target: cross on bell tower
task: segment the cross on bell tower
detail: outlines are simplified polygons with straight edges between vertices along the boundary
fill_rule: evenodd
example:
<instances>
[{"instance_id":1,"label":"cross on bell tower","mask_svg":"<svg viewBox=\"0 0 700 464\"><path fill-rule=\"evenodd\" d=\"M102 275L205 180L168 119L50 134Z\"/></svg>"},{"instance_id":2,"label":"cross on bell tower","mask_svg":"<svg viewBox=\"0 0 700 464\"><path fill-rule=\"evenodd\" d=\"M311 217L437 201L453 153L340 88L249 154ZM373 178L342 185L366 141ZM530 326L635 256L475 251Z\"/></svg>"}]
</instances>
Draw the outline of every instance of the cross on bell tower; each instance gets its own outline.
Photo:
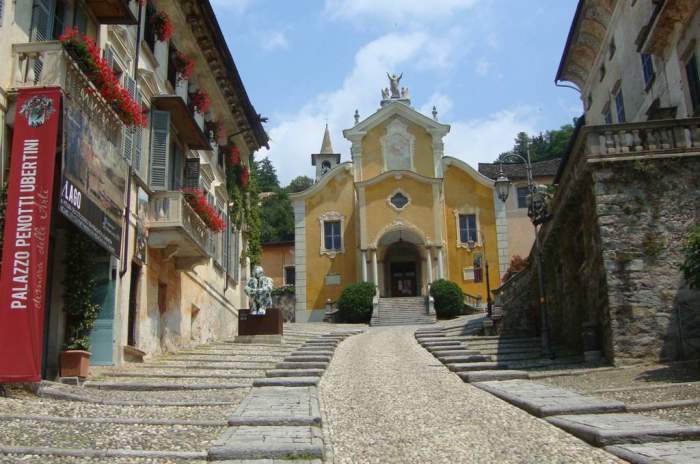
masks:
<instances>
[{"instance_id":1,"label":"cross on bell tower","mask_svg":"<svg viewBox=\"0 0 700 464\"><path fill-rule=\"evenodd\" d=\"M341 155L338 153L334 153L329 132L328 124L326 124L321 148L319 153L311 155L312 165L316 167L316 179L317 181L324 175L340 163L340 159Z\"/></svg>"}]
</instances>

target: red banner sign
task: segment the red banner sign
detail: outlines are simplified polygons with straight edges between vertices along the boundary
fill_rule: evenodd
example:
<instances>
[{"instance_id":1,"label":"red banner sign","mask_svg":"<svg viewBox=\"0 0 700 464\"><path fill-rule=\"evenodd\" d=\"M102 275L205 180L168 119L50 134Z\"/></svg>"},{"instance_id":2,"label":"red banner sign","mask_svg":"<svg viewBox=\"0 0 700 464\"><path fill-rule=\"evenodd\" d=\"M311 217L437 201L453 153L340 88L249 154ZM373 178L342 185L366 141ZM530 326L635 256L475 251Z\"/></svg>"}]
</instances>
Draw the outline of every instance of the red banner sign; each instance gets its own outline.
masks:
<instances>
[{"instance_id":1,"label":"red banner sign","mask_svg":"<svg viewBox=\"0 0 700 464\"><path fill-rule=\"evenodd\" d=\"M61 108L61 88L33 88L20 90L17 101L8 186L0 286L0 383L21 382L36 382L41 380L43 329L49 239L57 139Z\"/></svg>"}]
</instances>

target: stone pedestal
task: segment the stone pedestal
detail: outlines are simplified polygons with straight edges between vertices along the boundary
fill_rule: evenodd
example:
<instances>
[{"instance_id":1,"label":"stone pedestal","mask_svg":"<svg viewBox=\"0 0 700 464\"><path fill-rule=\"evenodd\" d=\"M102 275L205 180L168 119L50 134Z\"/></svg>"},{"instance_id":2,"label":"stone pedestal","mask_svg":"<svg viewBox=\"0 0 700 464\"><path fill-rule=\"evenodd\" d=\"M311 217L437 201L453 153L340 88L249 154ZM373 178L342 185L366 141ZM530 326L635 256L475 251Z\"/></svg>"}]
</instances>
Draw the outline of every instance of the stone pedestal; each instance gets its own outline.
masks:
<instances>
[{"instance_id":1,"label":"stone pedestal","mask_svg":"<svg viewBox=\"0 0 700 464\"><path fill-rule=\"evenodd\" d=\"M283 315L280 308L269 308L265 315L258 315L250 314L250 310L240 310L238 321L238 335L234 340L238 343L251 343L255 342L270 343L282 343L283 329Z\"/></svg>"}]
</instances>

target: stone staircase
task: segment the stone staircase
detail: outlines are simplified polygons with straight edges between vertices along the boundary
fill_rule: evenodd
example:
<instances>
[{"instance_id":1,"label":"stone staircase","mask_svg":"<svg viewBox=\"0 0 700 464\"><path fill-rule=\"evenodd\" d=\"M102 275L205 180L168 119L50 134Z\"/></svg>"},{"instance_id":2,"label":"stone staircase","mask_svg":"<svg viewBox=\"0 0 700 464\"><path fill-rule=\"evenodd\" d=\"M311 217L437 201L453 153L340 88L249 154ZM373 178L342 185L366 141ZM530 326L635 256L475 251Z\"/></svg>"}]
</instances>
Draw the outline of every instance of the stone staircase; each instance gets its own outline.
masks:
<instances>
[{"instance_id":1,"label":"stone staircase","mask_svg":"<svg viewBox=\"0 0 700 464\"><path fill-rule=\"evenodd\" d=\"M373 316L370 325L375 326L419 325L424 324L433 324L437 321L435 315L431 315L427 314L426 302L425 297L404 297L402 298L380 298L379 303L378 314Z\"/></svg>"}]
</instances>

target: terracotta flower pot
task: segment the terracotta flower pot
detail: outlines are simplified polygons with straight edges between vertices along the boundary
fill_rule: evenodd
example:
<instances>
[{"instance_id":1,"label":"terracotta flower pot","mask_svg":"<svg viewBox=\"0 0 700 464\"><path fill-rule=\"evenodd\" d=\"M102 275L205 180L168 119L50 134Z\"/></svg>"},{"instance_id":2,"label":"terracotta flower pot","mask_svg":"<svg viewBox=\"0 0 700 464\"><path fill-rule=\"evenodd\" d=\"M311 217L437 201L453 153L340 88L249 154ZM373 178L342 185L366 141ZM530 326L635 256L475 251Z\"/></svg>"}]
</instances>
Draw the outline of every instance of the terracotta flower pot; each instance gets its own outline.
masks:
<instances>
[{"instance_id":1,"label":"terracotta flower pot","mask_svg":"<svg viewBox=\"0 0 700 464\"><path fill-rule=\"evenodd\" d=\"M89 360L91 353L87 351L79 350L67 350L60 353L60 373L61 377L75 377L86 378L89 373Z\"/></svg>"}]
</instances>

